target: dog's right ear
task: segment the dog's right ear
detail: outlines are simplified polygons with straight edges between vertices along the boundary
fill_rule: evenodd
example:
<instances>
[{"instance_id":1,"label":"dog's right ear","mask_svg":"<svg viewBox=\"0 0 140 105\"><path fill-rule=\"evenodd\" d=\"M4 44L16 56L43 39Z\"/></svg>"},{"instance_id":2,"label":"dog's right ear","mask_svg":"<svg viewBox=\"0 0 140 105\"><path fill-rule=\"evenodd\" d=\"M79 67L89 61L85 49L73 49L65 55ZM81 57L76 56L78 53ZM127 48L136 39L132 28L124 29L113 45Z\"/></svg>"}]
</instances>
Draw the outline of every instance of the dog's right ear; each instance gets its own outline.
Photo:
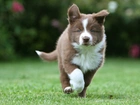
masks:
<instances>
[{"instance_id":1,"label":"dog's right ear","mask_svg":"<svg viewBox=\"0 0 140 105\"><path fill-rule=\"evenodd\" d=\"M80 12L78 6L75 4L73 4L68 10L68 20L70 24L74 22L78 19L80 18Z\"/></svg>"}]
</instances>

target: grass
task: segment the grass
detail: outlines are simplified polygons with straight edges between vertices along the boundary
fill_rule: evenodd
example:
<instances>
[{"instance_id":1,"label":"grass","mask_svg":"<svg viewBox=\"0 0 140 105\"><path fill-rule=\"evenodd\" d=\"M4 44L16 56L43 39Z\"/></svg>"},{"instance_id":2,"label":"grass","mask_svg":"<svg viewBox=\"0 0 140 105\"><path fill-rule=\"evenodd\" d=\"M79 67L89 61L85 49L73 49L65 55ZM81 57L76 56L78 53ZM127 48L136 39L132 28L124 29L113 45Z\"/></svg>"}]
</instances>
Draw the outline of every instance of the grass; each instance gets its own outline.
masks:
<instances>
[{"instance_id":1,"label":"grass","mask_svg":"<svg viewBox=\"0 0 140 105\"><path fill-rule=\"evenodd\" d=\"M35 60L25 60L10 62L1 62L0 65L0 105L94 105L138 105L140 102L140 60L130 59L122 59L108 58L105 63L104 67L97 72L91 84L88 88L87 93L87 97L85 98L78 98L76 93L71 94L69 95L65 94L62 92L60 83L59 78L59 73L58 69L57 64L56 62L49 63L49 62L45 63L40 61L39 59Z\"/></svg>"}]
</instances>

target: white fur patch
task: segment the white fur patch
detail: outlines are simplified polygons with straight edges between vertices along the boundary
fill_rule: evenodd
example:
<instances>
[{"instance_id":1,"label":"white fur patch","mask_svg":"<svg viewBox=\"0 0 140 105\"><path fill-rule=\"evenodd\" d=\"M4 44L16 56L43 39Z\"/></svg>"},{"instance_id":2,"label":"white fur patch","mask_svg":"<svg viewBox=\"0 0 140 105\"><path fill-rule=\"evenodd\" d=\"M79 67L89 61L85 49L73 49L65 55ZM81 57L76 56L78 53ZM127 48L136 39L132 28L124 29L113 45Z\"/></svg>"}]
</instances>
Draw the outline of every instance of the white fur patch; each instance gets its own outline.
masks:
<instances>
[{"instance_id":1,"label":"white fur patch","mask_svg":"<svg viewBox=\"0 0 140 105\"><path fill-rule=\"evenodd\" d=\"M64 90L64 91L69 90L71 89L70 85L68 88L67 86Z\"/></svg>"},{"instance_id":2,"label":"white fur patch","mask_svg":"<svg viewBox=\"0 0 140 105\"><path fill-rule=\"evenodd\" d=\"M72 88L69 86L65 88L64 91L64 92L68 94L71 93L72 93Z\"/></svg>"},{"instance_id":3,"label":"white fur patch","mask_svg":"<svg viewBox=\"0 0 140 105\"><path fill-rule=\"evenodd\" d=\"M77 65L80 66L80 67L83 72L84 73L88 71L89 70L94 70L98 67L102 60L103 55L100 53L99 52L103 47L105 43L106 36L104 33L104 36L101 42L94 46L83 46L76 43L72 43L72 44L74 47L78 52L72 60L72 63Z\"/></svg>"},{"instance_id":4,"label":"white fur patch","mask_svg":"<svg viewBox=\"0 0 140 105\"><path fill-rule=\"evenodd\" d=\"M37 50L35 52L39 55L40 55L42 54L43 53Z\"/></svg>"},{"instance_id":5,"label":"white fur patch","mask_svg":"<svg viewBox=\"0 0 140 105\"><path fill-rule=\"evenodd\" d=\"M81 70L77 68L78 69L75 69L72 73L68 75L70 79L70 83L73 90L78 92L78 93L82 92L82 91L84 88L85 83L84 80L83 74Z\"/></svg>"},{"instance_id":6,"label":"white fur patch","mask_svg":"<svg viewBox=\"0 0 140 105\"><path fill-rule=\"evenodd\" d=\"M84 19L82 22L84 30L80 36L79 40L79 44L82 45L83 43L83 37L87 36L88 38L89 36L89 40L90 44L92 44L92 40L93 40L91 35L87 30L86 28L88 23L88 19Z\"/></svg>"}]
</instances>

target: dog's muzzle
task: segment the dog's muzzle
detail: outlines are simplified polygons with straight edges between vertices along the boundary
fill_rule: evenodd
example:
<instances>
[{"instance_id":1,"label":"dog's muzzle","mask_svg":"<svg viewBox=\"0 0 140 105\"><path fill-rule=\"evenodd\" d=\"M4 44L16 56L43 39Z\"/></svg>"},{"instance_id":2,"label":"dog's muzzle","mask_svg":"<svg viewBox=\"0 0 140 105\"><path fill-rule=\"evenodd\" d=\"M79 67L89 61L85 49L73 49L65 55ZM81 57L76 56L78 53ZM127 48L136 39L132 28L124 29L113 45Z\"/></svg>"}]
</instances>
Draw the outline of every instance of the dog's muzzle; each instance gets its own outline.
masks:
<instances>
[{"instance_id":1,"label":"dog's muzzle","mask_svg":"<svg viewBox=\"0 0 140 105\"><path fill-rule=\"evenodd\" d=\"M83 41L83 45L91 45L90 41L90 37L86 36L85 35L82 39Z\"/></svg>"}]
</instances>

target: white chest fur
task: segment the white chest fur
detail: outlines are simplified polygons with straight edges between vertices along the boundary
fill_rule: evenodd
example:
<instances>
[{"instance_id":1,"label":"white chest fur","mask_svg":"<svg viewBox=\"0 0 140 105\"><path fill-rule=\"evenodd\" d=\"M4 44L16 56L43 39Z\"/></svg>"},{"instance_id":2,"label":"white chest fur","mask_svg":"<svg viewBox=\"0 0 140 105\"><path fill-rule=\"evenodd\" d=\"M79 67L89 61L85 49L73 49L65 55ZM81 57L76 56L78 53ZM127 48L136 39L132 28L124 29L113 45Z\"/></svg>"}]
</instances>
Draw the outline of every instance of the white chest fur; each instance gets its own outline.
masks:
<instances>
[{"instance_id":1,"label":"white chest fur","mask_svg":"<svg viewBox=\"0 0 140 105\"><path fill-rule=\"evenodd\" d=\"M72 60L72 63L78 65L81 69L83 73L87 72L89 70L94 70L100 65L103 58L103 55L100 53L99 52L103 47L105 43L105 39L106 37L104 34L103 40L101 42L94 46L82 46L75 43L72 44L74 47L78 52L74 57Z\"/></svg>"}]
</instances>

